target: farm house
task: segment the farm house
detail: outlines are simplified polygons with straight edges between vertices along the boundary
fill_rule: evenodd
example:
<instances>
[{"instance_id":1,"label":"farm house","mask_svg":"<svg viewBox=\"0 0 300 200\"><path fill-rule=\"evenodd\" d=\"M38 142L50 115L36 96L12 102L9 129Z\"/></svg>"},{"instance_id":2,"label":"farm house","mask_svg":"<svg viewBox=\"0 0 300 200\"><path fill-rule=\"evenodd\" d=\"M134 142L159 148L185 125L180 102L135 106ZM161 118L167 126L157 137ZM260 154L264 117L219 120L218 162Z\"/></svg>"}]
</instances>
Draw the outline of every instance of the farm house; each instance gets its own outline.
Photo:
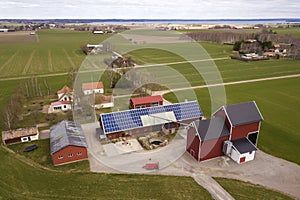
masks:
<instances>
[{"instance_id":1,"label":"farm house","mask_svg":"<svg viewBox=\"0 0 300 200\"><path fill-rule=\"evenodd\" d=\"M2 131L2 140L5 145L17 143L34 141L39 139L39 132L37 127L34 127L30 128L22 128L14 130L4 131Z\"/></svg>"},{"instance_id":2,"label":"farm house","mask_svg":"<svg viewBox=\"0 0 300 200\"><path fill-rule=\"evenodd\" d=\"M195 120L203 118L202 112L197 101L192 101L190 102L186 102L168 105L137 109L108 113L104 113L100 115L100 122L101 132L99 129L100 138L109 140L127 136L136 136L146 134L153 132L161 131L164 124L170 124L178 122L189 123Z\"/></svg>"},{"instance_id":3,"label":"farm house","mask_svg":"<svg viewBox=\"0 0 300 200\"><path fill-rule=\"evenodd\" d=\"M104 108L110 108L114 107L114 100L113 96L107 96L100 94L96 95L95 96L95 103L94 107L97 109Z\"/></svg>"},{"instance_id":4,"label":"farm house","mask_svg":"<svg viewBox=\"0 0 300 200\"><path fill-rule=\"evenodd\" d=\"M57 111L65 111L70 110L72 109L72 105L70 101L58 101L56 102L52 102L50 105L48 112L51 113Z\"/></svg>"},{"instance_id":5,"label":"farm house","mask_svg":"<svg viewBox=\"0 0 300 200\"><path fill-rule=\"evenodd\" d=\"M51 103L49 107L48 112L50 113L58 111L64 111L71 110L72 108L73 94L73 90L69 88L69 87L65 85L63 88L57 91L57 97L58 101L54 102Z\"/></svg>"},{"instance_id":6,"label":"farm house","mask_svg":"<svg viewBox=\"0 0 300 200\"><path fill-rule=\"evenodd\" d=\"M134 109L150 107L158 106L163 105L163 99L161 95L157 95L155 96L149 96L133 98L130 99L130 109Z\"/></svg>"},{"instance_id":7,"label":"farm house","mask_svg":"<svg viewBox=\"0 0 300 200\"><path fill-rule=\"evenodd\" d=\"M68 121L65 120L55 125L50 128L50 150L52 158L53 165L60 165L79 161L84 160L88 158L87 149L87 144L81 126L78 122Z\"/></svg>"},{"instance_id":8,"label":"farm house","mask_svg":"<svg viewBox=\"0 0 300 200\"><path fill-rule=\"evenodd\" d=\"M200 161L224 155L231 157L235 162L240 163L246 162L254 159L258 138L260 128L263 118L255 102L253 101L226 106L223 106L213 114L214 118L201 121L196 121L190 124L187 137L187 144L186 151L196 159Z\"/></svg>"},{"instance_id":9,"label":"farm house","mask_svg":"<svg viewBox=\"0 0 300 200\"><path fill-rule=\"evenodd\" d=\"M104 93L104 89L103 84L102 82L89 82L87 83L83 83L82 86L82 90L84 94L85 95L89 95L95 93L103 94Z\"/></svg>"},{"instance_id":10,"label":"farm house","mask_svg":"<svg viewBox=\"0 0 300 200\"><path fill-rule=\"evenodd\" d=\"M65 85L62 89L57 91L58 101L73 101L73 90L69 88L69 87Z\"/></svg>"}]
</instances>

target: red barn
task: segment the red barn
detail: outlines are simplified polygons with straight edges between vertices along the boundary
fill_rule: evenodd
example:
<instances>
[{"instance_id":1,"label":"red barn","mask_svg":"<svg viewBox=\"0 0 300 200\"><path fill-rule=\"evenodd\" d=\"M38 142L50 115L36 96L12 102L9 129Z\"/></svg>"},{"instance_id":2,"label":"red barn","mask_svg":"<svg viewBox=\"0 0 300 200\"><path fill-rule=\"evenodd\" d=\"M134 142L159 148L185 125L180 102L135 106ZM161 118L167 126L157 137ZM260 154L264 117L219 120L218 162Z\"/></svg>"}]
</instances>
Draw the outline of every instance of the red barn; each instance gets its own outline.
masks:
<instances>
[{"instance_id":1,"label":"red barn","mask_svg":"<svg viewBox=\"0 0 300 200\"><path fill-rule=\"evenodd\" d=\"M131 98L130 101L130 108L133 109L142 108L158 106L163 105L163 100L162 96L158 95L154 96L148 96L135 98Z\"/></svg>"},{"instance_id":2,"label":"red barn","mask_svg":"<svg viewBox=\"0 0 300 200\"><path fill-rule=\"evenodd\" d=\"M228 140L230 133L228 128L225 123L225 118L221 117L209 119L203 120L198 120L192 123L192 126L188 129L187 138L187 145L186 149L196 160L200 161L216 157L223 155L222 149L222 145L224 141Z\"/></svg>"},{"instance_id":3,"label":"red barn","mask_svg":"<svg viewBox=\"0 0 300 200\"><path fill-rule=\"evenodd\" d=\"M221 108L214 113L213 116L217 117L221 116L225 117L227 126L230 130L230 140L241 139L239 138L247 137L255 146L257 143L258 135L263 118L255 102L251 101L252 102L248 102L221 107Z\"/></svg>"},{"instance_id":4,"label":"red barn","mask_svg":"<svg viewBox=\"0 0 300 200\"><path fill-rule=\"evenodd\" d=\"M50 128L50 149L53 162L53 165L60 165L74 162L84 160L88 158L87 149L87 144L80 124L76 122L65 120L55 125Z\"/></svg>"},{"instance_id":5,"label":"red barn","mask_svg":"<svg viewBox=\"0 0 300 200\"><path fill-rule=\"evenodd\" d=\"M254 101L226 106L223 106L213 114L214 118L205 120L200 120L193 122L188 130L186 150L196 159L200 161L220 156L225 154L238 163L246 162L254 159L260 127L263 120L263 118L255 102Z\"/></svg>"}]
</instances>

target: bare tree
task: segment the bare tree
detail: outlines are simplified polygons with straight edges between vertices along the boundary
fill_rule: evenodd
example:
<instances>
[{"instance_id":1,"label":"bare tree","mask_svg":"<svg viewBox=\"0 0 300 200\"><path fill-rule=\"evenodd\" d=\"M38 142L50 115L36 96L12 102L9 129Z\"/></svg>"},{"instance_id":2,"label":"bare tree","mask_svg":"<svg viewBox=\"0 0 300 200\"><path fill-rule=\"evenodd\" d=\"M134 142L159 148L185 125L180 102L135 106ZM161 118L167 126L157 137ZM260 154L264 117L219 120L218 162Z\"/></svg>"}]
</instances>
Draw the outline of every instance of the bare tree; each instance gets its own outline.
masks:
<instances>
[{"instance_id":1,"label":"bare tree","mask_svg":"<svg viewBox=\"0 0 300 200\"><path fill-rule=\"evenodd\" d=\"M13 110L13 107L9 104L5 106L3 111L2 116L3 125L5 130L10 130L14 128L14 124L16 120Z\"/></svg>"}]
</instances>

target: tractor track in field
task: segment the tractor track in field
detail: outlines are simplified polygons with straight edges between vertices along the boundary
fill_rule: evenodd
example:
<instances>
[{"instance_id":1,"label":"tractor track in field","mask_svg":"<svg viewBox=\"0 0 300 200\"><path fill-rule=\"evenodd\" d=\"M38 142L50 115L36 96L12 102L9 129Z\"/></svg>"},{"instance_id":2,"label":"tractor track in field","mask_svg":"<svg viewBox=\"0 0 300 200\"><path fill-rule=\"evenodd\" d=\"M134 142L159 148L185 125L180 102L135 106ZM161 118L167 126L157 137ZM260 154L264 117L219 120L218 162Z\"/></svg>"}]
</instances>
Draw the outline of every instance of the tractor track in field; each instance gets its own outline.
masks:
<instances>
[{"instance_id":1,"label":"tractor track in field","mask_svg":"<svg viewBox=\"0 0 300 200\"><path fill-rule=\"evenodd\" d=\"M53 67L52 60L51 52L52 51L48 50L48 68L51 73L53 71Z\"/></svg>"},{"instance_id":2,"label":"tractor track in field","mask_svg":"<svg viewBox=\"0 0 300 200\"><path fill-rule=\"evenodd\" d=\"M76 66L69 55L65 49L63 49L64 52L72 67L72 69L76 69Z\"/></svg>"},{"instance_id":3,"label":"tractor track in field","mask_svg":"<svg viewBox=\"0 0 300 200\"><path fill-rule=\"evenodd\" d=\"M20 51L16 51L4 64L0 67L0 74L4 68L11 62L18 53Z\"/></svg>"},{"instance_id":4,"label":"tractor track in field","mask_svg":"<svg viewBox=\"0 0 300 200\"><path fill-rule=\"evenodd\" d=\"M29 58L22 72L22 74L26 74L27 73L29 69L34 55L36 51L37 50L33 50L32 53L31 53Z\"/></svg>"}]
</instances>

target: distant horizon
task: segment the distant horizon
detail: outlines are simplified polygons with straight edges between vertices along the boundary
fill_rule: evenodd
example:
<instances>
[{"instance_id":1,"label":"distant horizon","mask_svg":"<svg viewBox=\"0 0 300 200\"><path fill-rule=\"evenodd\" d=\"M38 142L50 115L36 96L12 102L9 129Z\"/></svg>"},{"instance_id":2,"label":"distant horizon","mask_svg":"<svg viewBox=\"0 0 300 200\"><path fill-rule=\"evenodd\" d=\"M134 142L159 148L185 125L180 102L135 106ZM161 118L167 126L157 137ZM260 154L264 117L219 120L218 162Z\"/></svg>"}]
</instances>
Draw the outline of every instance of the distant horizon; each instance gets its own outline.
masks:
<instances>
[{"instance_id":1,"label":"distant horizon","mask_svg":"<svg viewBox=\"0 0 300 200\"><path fill-rule=\"evenodd\" d=\"M70 1L48 0L33 0L29 1L21 0L0 0L0 18L5 19L104 19L175 19L183 19L187 20L192 19L202 20L217 19L260 19L283 18L300 18L299 7L300 9L300 2L292 0L274 0L266 1L254 0L250 1L236 0L229 1L215 0L187 0L183 1L179 0L168 1L152 0L141 0L137 1L127 0L74 0Z\"/></svg>"},{"instance_id":2,"label":"distant horizon","mask_svg":"<svg viewBox=\"0 0 300 200\"><path fill-rule=\"evenodd\" d=\"M9 20L66 20L64 19L69 20L148 20L159 21L163 20L174 21L178 20L187 21L217 21L221 20L238 21L257 20L257 21L264 20L300 20L300 17L289 17L285 18L279 17L281 18L206 18L197 19L195 18L4 18L0 19L0 21Z\"/></svg>"}]
</instances>

